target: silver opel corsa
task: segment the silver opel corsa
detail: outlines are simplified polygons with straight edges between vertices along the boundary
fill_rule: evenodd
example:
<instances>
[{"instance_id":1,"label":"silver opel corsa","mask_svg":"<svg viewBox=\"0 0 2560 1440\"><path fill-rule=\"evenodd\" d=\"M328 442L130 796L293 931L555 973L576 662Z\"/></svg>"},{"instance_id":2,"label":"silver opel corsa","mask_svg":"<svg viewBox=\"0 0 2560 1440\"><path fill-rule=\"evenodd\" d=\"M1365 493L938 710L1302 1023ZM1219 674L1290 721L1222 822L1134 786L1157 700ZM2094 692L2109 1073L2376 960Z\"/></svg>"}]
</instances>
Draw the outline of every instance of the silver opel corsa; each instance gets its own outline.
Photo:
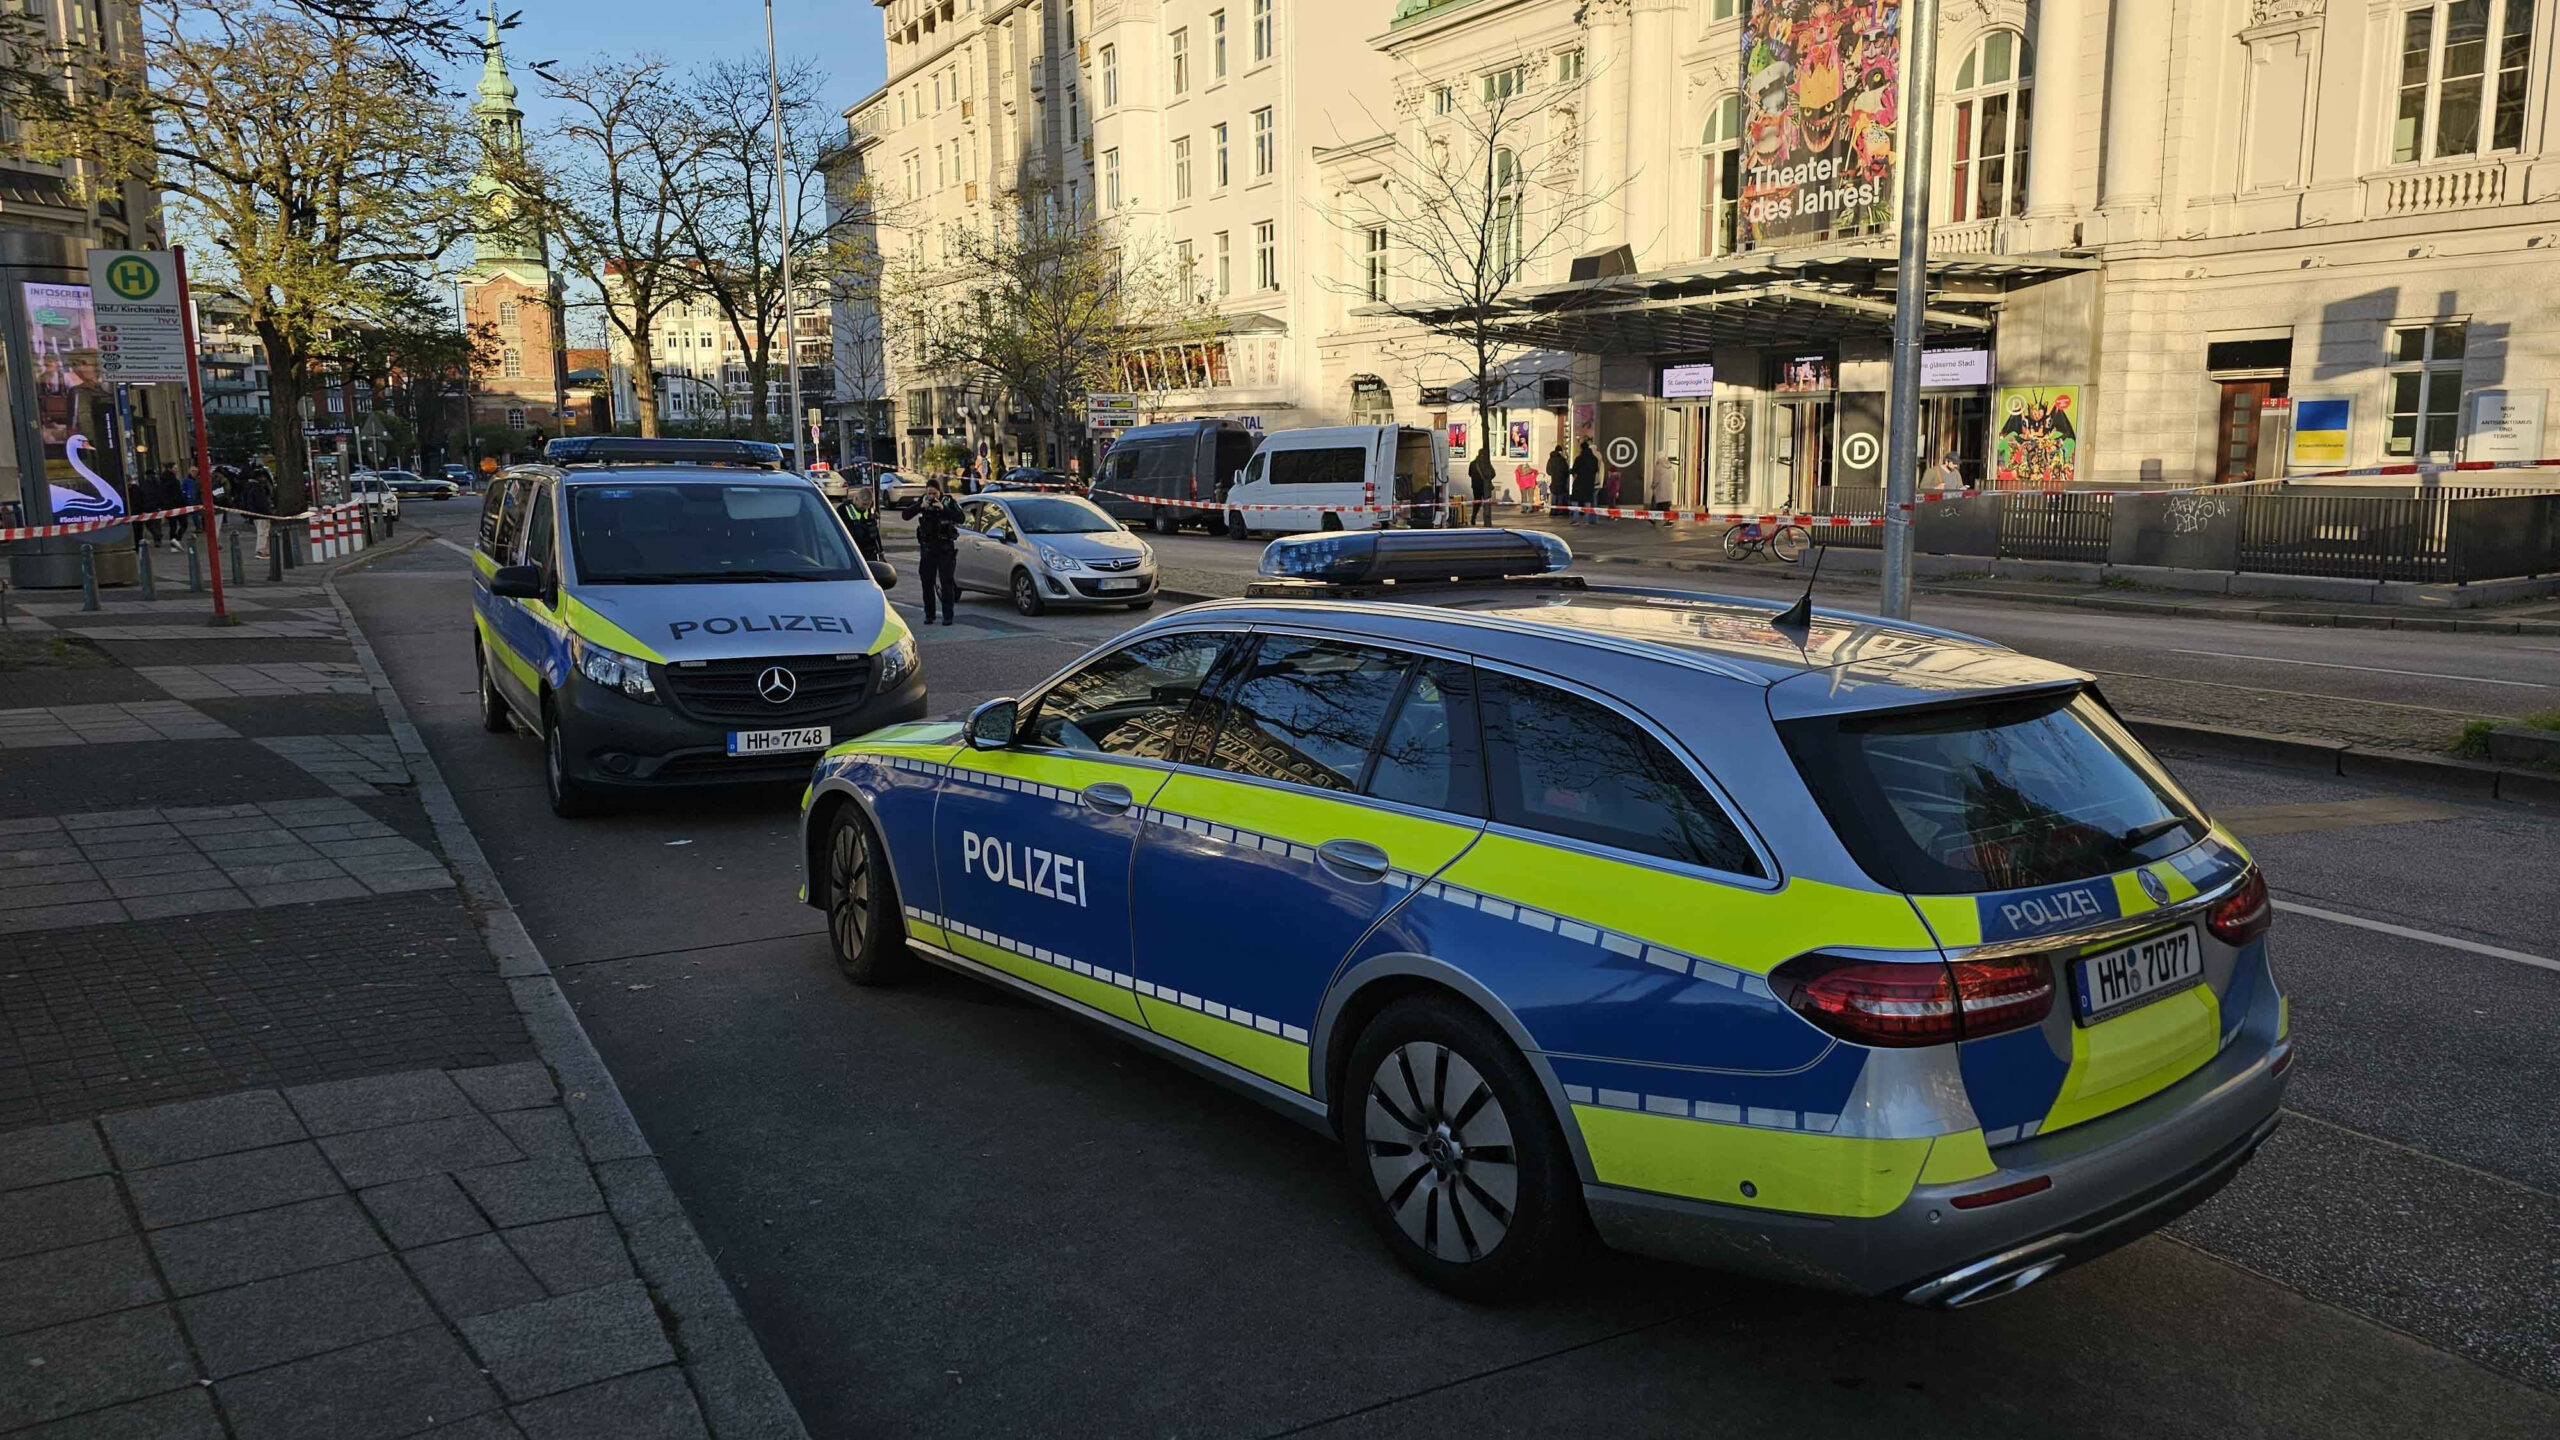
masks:
<instances>
[{"instance_id":1,"label":"silver opel corsa","mask_svg":"<svg viewBox=\"0 0 2560 1440\"><path fill-rule=\"evenodd\" d=\"M1124 605L1143 610L1155 602L1158 571L1153 550L1092 502L1069 494L1010 493L964 498L954 574L961 589L1009 596L1020 613L1037 616L1052 605Z\"/></svg>"}]
</instances>

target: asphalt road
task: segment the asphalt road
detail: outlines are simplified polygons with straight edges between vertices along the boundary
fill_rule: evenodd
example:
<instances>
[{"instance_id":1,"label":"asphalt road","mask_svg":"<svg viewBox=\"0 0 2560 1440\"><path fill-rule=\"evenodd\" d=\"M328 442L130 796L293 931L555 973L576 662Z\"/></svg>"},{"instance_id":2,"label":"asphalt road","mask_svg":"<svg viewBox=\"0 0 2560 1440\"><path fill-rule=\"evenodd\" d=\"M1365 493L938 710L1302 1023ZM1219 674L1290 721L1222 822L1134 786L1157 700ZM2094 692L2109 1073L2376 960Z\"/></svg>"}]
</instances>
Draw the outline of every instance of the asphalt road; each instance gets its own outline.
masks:
<instances>
[{"instance_id":1,"label":"asphalt road","mask_svg":"<svg viewBox=\"0 0 2560 1440\"><path fill-rule=\"evenodd\" d=\"M558 822L543 804L534 742L480 733L472 709L466 563L457 550L433 544L357 573L343 587L533 934L558 972L814 1435L1321 1435L1834 1433L1854 1435L2554 1435L2560 1416L2560 1155L2551 1097L2560 1091L2560 971L2290 911L2275 939L2302 1046L2286 1126L2230 1188L2174 1228L2007 1301L1950 1316L1821 1295L1650 1262L1605 1257L1548 1300L1494 1310L1455 1303L1407 1280L1360 1223L1329 1144L1146 1054L1026 1001L938 971L901 990L856 992L835 974L814 912L798 905L789 796L667 799L586 823ZM2560 953L2560 827L2547 812L2479 806L2274 771L2181 762L2184 779L2249 831L2284 901L2541 957ZM1133 619L1124 612L1025 621L993 600L963 602L963 624L924 632L936 709L1023 688ZM2258 626L2147 626L2110 644L2231 650L2377 640ZM419 505L403 520L468 538L467 507ZM2013 622L2062 630L2116 622L2075 612Z\"/></svg>"}]
</instances>

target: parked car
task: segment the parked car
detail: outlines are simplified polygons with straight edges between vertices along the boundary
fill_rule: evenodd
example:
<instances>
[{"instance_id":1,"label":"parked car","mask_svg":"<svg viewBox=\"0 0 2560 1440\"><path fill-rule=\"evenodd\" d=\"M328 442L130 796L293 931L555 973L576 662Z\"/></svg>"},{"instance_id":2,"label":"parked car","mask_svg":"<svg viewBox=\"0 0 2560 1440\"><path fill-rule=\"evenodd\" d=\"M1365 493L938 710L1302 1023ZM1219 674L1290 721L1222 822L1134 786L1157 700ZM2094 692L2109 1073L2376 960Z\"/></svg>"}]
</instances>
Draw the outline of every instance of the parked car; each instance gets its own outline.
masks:
<instances>
[{"instance_id":1,"label":"parked car","mask_svg":"<svg viewBox=\"0 0 2560 1440\"><path fill-rule=\"evenodd\" d=\"M1085 494L1086 488L1078 478L1062 471L1025 467L1016 467L1006 471L1001 477L984 483L980 488L980 493L1011 491L1047 491Z\"/></svg>"},{"instance_id":2,"label":"parked car","mask_svg":"<svg viewBox=\"0 0 2560 1440\"><path fill-rule=\"evenodd\" d=\"M1163 536L1188 526L1216 532L1223 518L1215 506L1254 451L1256 432L1229 420L1208 419L1138 427L1125 432L1102 460L1089 495L1115 518L1132 523L1146 522ZM1183 505L1164 505L1163 500L1191 502Z\"/></svg>"},{"instance_id":3,"label":"parked car","mask_svg":"<svg viewBox=\"0 0 2560 1440\"><path fill-rule=\"evenodd\" d=\"M454 498L461 493L462 487L451 479L440 477L430 478L408 470L384 470L376 472L396 495L433 500L444 500Z\"/></svg>"},{"instance_id":4,"label":"parked car","mask_svg":"<svg viewBox=\"0 0 2560 1440\"><path fill-rule=\"evenodd\" d=\"M1090 500L1067 495L1017 491L964 499L953 574L961 589L1008 596L1023 615L1038 615L1050 606L1124 604L1135 610L1154 604L1158 568L1151 548Z\"/></svg>"},{"instance_id":5,"label":"parked car","mask_svg":"<svg viewBox=\"0 0 2560 1440\"><path fill-rule=\"evenodd\" d=\"M345 484L345 496L347 500L358 502L376 510L386 518L395 521L399 518L401 507L400 492L394 489L382 473L370 471L358 471L349 476Z\"/></svg>"},{"instance_id":6,"label":"parked car","mask_svg":"<svg viewBox=\"0 0 2560 1440\"><path fill-rule=\"evenodd\" d=\"M1223 517L1225 531L1239 539L1256 532L1294 532L1440 524L1448 491L1446 442L1439 431L1411 426L1375 425L1313 428L1275 432L1265 438L1225 497L1233 506ZM1403 507L1389 514L1376 509L1391 504Z\"/></svg>"},{"instance_id":7,"label":"parked car","mask_svg":"<svg viewBox=\"0 0 2560 1440\"><path fill-rule=\"evenodd\" d=\"M441 467L440 473L442 477L453 482L461 489L467 492L475 488L476 478L468 466L457 462L448 462Z\"/></svg>"}]
</instances>

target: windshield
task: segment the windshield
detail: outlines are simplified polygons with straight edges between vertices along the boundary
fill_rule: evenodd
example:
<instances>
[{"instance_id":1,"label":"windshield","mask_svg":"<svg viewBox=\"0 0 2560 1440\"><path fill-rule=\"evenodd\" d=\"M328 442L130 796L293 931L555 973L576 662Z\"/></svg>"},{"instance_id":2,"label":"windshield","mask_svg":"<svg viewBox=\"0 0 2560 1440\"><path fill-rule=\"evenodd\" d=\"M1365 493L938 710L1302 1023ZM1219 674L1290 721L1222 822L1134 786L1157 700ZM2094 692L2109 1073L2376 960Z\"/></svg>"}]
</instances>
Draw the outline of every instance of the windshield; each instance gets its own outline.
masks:
<instances>
[{"instance_id":1,"label":"windshield","mask_svg":"<svg viewBox=\"0 0 2560 1440\"><path fill-rule=\"evenodd\" d=\"M2196 808L2092 696L2069 692L1913 712L1817 717L1781 725L1788 748L1842 841L1874 879L1912 894L1968 894L2061 883L2119 871L2172 855L2206 833Z\"/></svg>"},{"instance_id":2,"label":"windshield","mask_svg":"<svg viewBox=\"0 0 2560 1440\"><path fill-rule=\"evenodd\" d=\"M623 486L592 484L571 487L570 528L578 575L583 583L689 583L727 581L844 581L868 573L855 561L844 531L817 491L803 485L706 482Z\"/></svg>"},{"instance_id":3,"label":"windshield","mask_svg":"<svg viewBox=\"0 0 2560 1440\"><path fill-rule=\"evenodd\" d=\"M1091 503L1067 497L1043 497L1010 501L1009 507L1016 522L1025 534L1073 534L1118 531L1119 523Z\"/></svg>"}]
</instances>

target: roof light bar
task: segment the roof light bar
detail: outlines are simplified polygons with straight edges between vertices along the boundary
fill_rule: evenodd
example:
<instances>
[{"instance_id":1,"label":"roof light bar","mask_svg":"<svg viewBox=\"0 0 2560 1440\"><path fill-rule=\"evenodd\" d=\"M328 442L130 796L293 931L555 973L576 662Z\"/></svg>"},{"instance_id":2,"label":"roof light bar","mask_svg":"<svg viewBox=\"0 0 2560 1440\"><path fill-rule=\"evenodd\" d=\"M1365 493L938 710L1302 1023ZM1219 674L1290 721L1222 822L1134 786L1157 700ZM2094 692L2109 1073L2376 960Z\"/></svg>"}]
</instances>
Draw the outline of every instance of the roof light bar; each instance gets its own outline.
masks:
<instances>
[{"instance_id":1,"label":"roof light bar","mask_svg":"<svg viewBox=\"0 0 2560 1440\"><path fill-rule=\"evenodd\" d=\"M544 461L555 466L612 464L683 464L733 466L779 470L785 463L781 446L767 442L727 439L657 438L614 436L581 436L550 440L544 450Z\"/></svg>"},{"instance_id":2,"label":"roof light bar","mask_svg":"<svg viewBox=\"0 0 2560 1440\"><path fill-rule=\"evenodd\" d=\"M1538 531L1492 528L1440 530L1342 531L1287 537L1269 543L1260 561L1259 573L1267 577L1342 585L1392 582L1413 583L1498 580L1558 573L1570 568L1574 557L1560 538Z\"/></svg>"}]
</instances>

